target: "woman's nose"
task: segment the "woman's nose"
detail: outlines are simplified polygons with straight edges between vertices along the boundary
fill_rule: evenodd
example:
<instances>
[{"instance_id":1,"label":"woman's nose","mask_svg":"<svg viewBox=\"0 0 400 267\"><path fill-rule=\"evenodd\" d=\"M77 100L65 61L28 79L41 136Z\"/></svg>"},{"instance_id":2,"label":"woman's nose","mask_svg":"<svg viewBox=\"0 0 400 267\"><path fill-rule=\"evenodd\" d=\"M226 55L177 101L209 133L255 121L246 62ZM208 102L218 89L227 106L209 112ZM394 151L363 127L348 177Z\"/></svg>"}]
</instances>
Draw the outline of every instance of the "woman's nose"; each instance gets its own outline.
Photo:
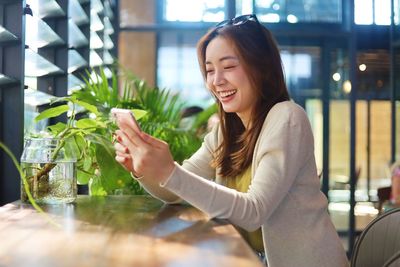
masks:
<instances>
[{"instance_id":1,"label":"woman's nose","mask_svg":"<svg viewBox=\"0 0 400 267\"><path fill-rule=\"evenodd\" d=\"M220 72L216 71L214 76L213 85L216 86L224 84L226 81L224 76L222 72Z\"/></svg>"}]
</instances>

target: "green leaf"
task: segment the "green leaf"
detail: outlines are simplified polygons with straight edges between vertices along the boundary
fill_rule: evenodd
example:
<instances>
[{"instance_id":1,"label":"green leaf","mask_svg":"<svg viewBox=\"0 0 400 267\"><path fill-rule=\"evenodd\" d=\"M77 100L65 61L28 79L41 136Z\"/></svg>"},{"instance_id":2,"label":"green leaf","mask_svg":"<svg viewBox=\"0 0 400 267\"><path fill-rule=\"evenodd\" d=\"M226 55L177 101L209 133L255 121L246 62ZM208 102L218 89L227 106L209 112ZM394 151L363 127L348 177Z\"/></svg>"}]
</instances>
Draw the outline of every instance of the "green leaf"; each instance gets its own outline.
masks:
<instances>
[{"instance_id":1,"label":"green leaf","mask_svg":"<svg viewBox=\"0 0 400 267\"><path fill-rule=\"evenodd\" d=\"M81 119L77 121L76 120L76 124L75 126L80 129L91 128L93 128L97 126L97 124L95 120L87 118L83 118L85 119Z\"/></svg>"},{"instance_id":2,"label":"green leaf","mask_svg":"<svg viewBox=\"0 0 400 267\"><path fill-rule=\"evenodd\" d=\"M96 156L100 171L101 175L100 177L103 187L106 191L110 193L114 191L115 189L124 187L130 182L131 178L129 173L114 159L114 155L110 155L106 152L104 147L97 145L96 148Z\"/></svg>"},{"instance_id":3,"label":"green leaf","mask_svg":"<svg viewBox=\"0 0 400 267\"><path fill-rule=\"evenodd\" d=\"M47 127L51 133L55 136L62 132L66 127L67 125L64 123L58 122L57 124L53 125L51 125Z\"/></svg>"},{"instance_id":4,"label":"green leaf","mask_svg":"<svg viewBox=\"0 0 400 267\"><path fill-rule=\"evenodd\" d=\"M110 140L105 137L102 135L94 133L88 133L85 137L85 139L97 144L98 144L105 148L105 152L109 154L110 156L114 156L114 154L115 154L113 145Z\"/></svg>"},{"instance_id":5,"label":"green leaf","mask_svg":"<svg viewBox=\"0 0 400 267\"><path fill-rule=\"evenodd\" d=\"M83 171L79 169L77 169L77 183L80 185L84 185L88 184L91 177L95 176L94 173L89 173L85 171Z\"/></svg>"},{"instance_id":6,"label":"green leaf","mask_svg":"<svg viewBox=\"0 0 400 267\"><path fill-rule=\"evenodd\" d=\"M66 139L72 137L70 136L74 136L83 133L81 132L85 132L83 130L79 129L69 128L67 132L65 133L64 138Z\"/></svg>"},{"instance_id":7,"label":"green leaf","mask_svg":"<svg viewBox=\"0 0 400 267\"><path fill-rule=\"evenodd\" d=\"M75 137L75 141L80 151L80 153L79 158L80 158L84 155L85 151L88 146L84 138L81 134L77 134L73 137Z\"/></svg>"},{"instance_id":8,"label":"green leaf","mask_svg":"<svg viewBox=\"0 0 400 267\"><path fill-rule=\"evenodd\" d=\"M139 120L143 117L148 113L146 110L138 109L134 109L130 110L132 111L136 119Z\"/></svg>"},{"instance_id":9,"label":"green leaf","mask_svg":"<svg viewBox=\"0 0 400 267\"><path fill-rule=\"evenodd\" d=\"M89 194L93 196L106 196L107 194L106 190L103 187L99 176L94 176L89 179Z\"/></svg>"},{"instance_id":10,"label":"green leaf","mask_svg":"<svg viewBox=\"0 0 400 267\"><path fill-rule=\"evenodd\" d=\"M100 114L97 108L96 107L96 106L89 104L89 103L78 100L73 100L73 104L74 103L83 107L89 111L97 115L97 116L100 115Z\"/></svg>"},{"instance_id":11,"label":"green leaf","mask_svg":"<svg viewBox=\"0 0 400 267\"><path fill-rule=\"evenodd\" d=\"M59 106L45 110L35 117L35 122L37 122L43 119L45 119L59 116L60 115L63 113L67 112L69 110L69 106L67 105L61 105Z\"/></svg>"},{"instance_id":12,"label":"green leaf","mask_svg":"<svg viewBox=\"0 0 400 267\"><path fill-rule=\"evenodd\" d=\"M78 158L80 155L80 150L78 146L74 137L75 136L70 136L70 137L65 139L64 149L65 153L65 156L68 158L78 159Z\"/></svg>"},{"instance_id":13,"label":"green leaf","mask_svg":"<svg viewBox=\"0 0 400 267\"><path fill-rule=\"evenodd\" d=\"M71 97L67 96L63 96L65 97L55 97L50 99L50 105L52 105L56 103L67 102L71 101Z\"/></svg>"},{"instance_id":14,"label":"green leaf","mask_svg":"<svg viewBox=\"0 0 400 267\"><path fill-rule=\"evenodd\" d=\"M96 127L99 128L106 128L108 127L106 123L98 119L97 119L95 120L94 120L96 124Z\"/></svg>"},{"instance_id":15,"label":"green leaf","mask_svg":"<svg viewBox=\"0 0 400 267\"><path fill-rule=\"evenodd\" d=\"M83 167L84 171L89 171L91 169L93 162L92 163L92 158L90 157L84 157L83 162Z\"/></svg>"}]
</instances>

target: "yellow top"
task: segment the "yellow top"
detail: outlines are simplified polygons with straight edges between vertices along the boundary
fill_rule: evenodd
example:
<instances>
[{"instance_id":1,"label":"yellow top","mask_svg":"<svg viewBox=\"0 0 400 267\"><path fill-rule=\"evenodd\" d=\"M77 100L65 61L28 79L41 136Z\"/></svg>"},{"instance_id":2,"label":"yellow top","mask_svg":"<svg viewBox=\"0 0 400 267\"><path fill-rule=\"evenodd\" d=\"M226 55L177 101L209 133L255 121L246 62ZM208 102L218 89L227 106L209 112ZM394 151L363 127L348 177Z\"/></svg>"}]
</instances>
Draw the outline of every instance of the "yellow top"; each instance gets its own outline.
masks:
<instances>
[{"instance_id":1,"label":"yellow top","mask_svg":"<svg viewBox=\"0 0 400 267\"><path fill-rule=\"evenodd\" d=\"M226 179L226 186L230 188L235 189L240 192L247 192L249 188L251 181L251 167L249 167L240 175L239 175L235 178L230 178ZM264 251L262 235L261 228L258 229L252 232L245 231L244 229L240 228L238 228L238 229L242 235L249 244L255 251L262 252Z\"/></svg>"}]
</instances>

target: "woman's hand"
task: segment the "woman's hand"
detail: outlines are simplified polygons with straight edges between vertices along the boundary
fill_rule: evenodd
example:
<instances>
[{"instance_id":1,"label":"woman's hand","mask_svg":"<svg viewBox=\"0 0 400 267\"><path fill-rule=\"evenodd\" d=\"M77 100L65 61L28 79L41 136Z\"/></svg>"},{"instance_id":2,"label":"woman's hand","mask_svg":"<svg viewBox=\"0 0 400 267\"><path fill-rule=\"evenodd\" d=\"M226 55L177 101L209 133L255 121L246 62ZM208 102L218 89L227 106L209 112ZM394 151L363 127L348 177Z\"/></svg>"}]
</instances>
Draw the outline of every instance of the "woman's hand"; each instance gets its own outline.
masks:
<instances>
[{"instance_id":1,"label":"woman's hand","mask_svg":"<svg viewBox=\"0 0 400 267\"><path fill-rule=\"evenodd\" d=\"M115 156L116 161L120 163L124 169L125 169L130 172L132 172L134 173L133 167L132 160L131 156L130 156L128 148L121 144L117 142L114 145L114 147L116 151L116 158Z\"/></svg>"},{"instance_id":2,"label":"woman's hand","mask_svg":"<svg viewBox=\"0 0 400 267\"><path fill-rule=\"evenodd\" d=\"M117 139L119 143L114 144L117 154L116 159L123 167L139 176L144 176L144 178L155 180L158 182L164 182L172 173L175 167L174 162L167 143L161 140L155 138L143 132L139 133L129 127L129 125L121 123L121 129L116 131Z\"/></svg>"}]
</instances>

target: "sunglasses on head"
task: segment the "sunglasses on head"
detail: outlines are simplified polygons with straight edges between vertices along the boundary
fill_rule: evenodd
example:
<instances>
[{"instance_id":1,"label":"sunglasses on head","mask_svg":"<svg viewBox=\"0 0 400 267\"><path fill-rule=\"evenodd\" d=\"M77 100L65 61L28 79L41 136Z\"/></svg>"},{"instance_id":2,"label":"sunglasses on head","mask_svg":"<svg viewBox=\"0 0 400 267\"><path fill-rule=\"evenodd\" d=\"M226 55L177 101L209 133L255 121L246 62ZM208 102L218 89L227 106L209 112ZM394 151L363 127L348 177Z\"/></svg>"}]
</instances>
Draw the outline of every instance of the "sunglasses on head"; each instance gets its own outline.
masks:
<instances>
[{"instance_id":1,"label":"sunglasses on head","mask_svg":"<svg viewBox=\"0 0 400 267\"><path fill-rule=\"evenodd\" d=\"M257 15L251 14L247 15L243 15L230 19L222 21L215 25L215 28L219 28L223 27L227 25L231 25L236 26L243 24L249 21L253 21L259 24L259 22L256 16Z\"/></svg>"}]
</instances>

